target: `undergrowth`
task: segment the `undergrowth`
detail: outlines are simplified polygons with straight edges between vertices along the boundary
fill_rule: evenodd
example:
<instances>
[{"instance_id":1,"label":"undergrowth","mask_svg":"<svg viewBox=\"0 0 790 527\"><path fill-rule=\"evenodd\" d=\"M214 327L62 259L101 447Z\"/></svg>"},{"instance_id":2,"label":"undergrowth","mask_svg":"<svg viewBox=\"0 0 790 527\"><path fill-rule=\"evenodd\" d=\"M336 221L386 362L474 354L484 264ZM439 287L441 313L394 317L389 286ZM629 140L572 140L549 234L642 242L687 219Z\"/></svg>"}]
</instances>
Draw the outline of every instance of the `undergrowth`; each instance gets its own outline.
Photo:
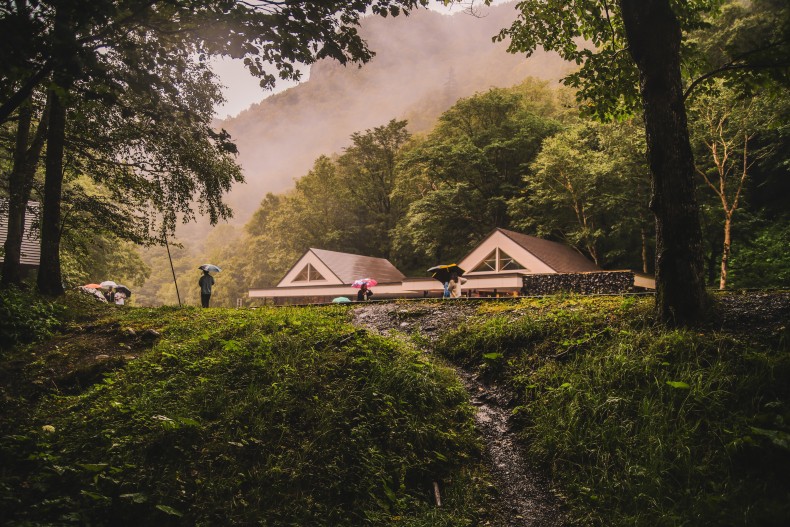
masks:
<instances>
[{"instance_id":1,"label":"undergrowth","mask_svg":"<svg viewBox=\"0 0 790 527\"><path fill-rule=\"evenodd\" d=\"M163 308L157 309L107 309L98 324L135 334L151 328L162 336L148 351L77 395L54 394L40 400L0 441L0 523L7 525L367 525L451 526L476 524L482 514L486 483L478 462L480 451L464 391L451 370L439 367L405 345L359 331L345 322L345 310L337 308L310 309L210 310ZM442 487L443 508L434 507L433 481Z\"/></svg>"},{"instance_id":2,"label":"undergrowth","mask_svg":"<svg viewBox=\"0 0 790 527\"><path fill-rule=\"evenodd\" d=\"M566 496L576 522L583 525L662 526L698 525L785 526L790 516L790 355L780 332L756 334L661 329L651 323L652 300L628 298L572 298L535 300L481 308L481 315L446 336L436 345L439 352L452 360L478 370L487 379L509 385L518 398L513 420L530 455L547 467Z\"/></svg>"}]
</instances>

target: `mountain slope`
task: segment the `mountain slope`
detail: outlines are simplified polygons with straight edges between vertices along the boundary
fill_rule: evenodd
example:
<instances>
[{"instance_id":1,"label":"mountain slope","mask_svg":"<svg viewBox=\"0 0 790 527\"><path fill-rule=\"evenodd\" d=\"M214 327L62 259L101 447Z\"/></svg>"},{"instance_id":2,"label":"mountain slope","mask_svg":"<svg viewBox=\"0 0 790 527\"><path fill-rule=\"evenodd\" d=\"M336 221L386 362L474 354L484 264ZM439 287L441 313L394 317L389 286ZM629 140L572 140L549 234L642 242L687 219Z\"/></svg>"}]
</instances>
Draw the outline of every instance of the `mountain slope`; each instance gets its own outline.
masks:
<instances>
[{"instance_id":1,"label":"mountain slope","mask_svg":"<svg viewBox=\"0 0 790 527\"><path fill-rule=\"evenodd\" d=\"M494 87L512 86L529 76L557 81L571 67L555 54L539 52L529 59L508 54L505 45L491 43L491 37L515 18L513 3L490 8L486 16L474 17L464 13L449 15L423 10L406 17L386 18L372 17L365 19L360 31L376 54L372 61L360 68L353 66L346 67L330 61L322 61L312 66L308 81L264 100L238 115L221 123L232 135L240 150L239 159L248 182L234 189L229 198L238 220L245 221L255 209L266 192L280 192L291 187L293 181L309 171L317 156L338 153L348 144L351 133L384 124L393 118L409 120L411 132L428 131L438 116L458 99Z\"/></svg>"}]
</instances>

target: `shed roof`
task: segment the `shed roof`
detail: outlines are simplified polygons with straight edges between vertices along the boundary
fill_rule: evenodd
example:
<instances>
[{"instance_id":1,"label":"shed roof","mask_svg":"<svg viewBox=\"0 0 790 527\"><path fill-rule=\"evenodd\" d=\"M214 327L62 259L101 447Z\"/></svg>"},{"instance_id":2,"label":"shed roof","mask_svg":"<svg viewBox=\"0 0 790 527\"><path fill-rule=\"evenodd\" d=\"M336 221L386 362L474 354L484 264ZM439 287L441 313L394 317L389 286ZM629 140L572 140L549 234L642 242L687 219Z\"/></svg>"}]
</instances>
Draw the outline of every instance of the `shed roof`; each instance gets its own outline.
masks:
<instances>
[{"instance_id":1,"label":"shed roof","mask_svg":"<svg viewBox=\"0 0 790 527\"><path fill-rule=\"evenodd\" d=\"M597 265L571 247L567 245L504 229L498 228L492 234L498 231L506 236L559 273L588 272L601 270Z\"/></svg>"},{"instance_id":2,"label":"shed roof","mask_svg":"<svg viewBox=\"0 0 790 527\"><path fill-rule=\"evenodd\" d=\"M386 259L332 251L312 248L310 249L344 284L351 284L354 280L367 277L376 279L380 283L397 282L401 281L406 277L393 264Z\"/></svg>"}]
</instances>

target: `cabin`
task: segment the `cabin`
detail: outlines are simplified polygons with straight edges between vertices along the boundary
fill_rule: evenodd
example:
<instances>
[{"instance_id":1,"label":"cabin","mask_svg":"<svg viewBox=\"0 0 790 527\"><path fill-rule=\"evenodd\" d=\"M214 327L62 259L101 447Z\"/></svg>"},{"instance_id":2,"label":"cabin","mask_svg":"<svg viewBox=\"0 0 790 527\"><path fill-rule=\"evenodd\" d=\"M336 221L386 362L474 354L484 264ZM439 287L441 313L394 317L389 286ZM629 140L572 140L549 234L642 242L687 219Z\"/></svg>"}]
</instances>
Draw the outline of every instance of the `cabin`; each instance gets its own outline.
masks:
<instances>
[{"instance_id":1,"label":"cabin","mask_svg":"<svg viewBox=\"0 0 790 527\"><path fill-rule=\"evenodd\" d=\"M38 269L40 261L40 232L37 225L39 203L30 201L27 205L21 248L21 253L20 262L23 273L30 273ZM0 263L4 261L4 252L2 249L6 242L8 231L8 203L4 200L0 200Z\"/></svg>"},{"instance_id":2,"label":"cabin","mask_svg":"<svg viewBox=\"0 0 790 527\"><path fill-rule=\"evenodd\" d=\"M374 299L402 297L402 282L405 276L387 259L313 248L309 248L297 261L274 288L258 289L250 289L249 298L265 298L273 300L275 304L328 302L335 298L343 296L355 301L357 290L350 285L356 280L363 278L375 278L378 283L374 290Z\"/></svg>"},{"instance_id":3,"label":"cabin","mask_svg":"<svg viewBox=\"0 0 790 527\"><path fill-rule=\"evenodd\" d=\"M553 294L561 292L571 292L583 294L602 293L619 293L643 289L655 289L654 281L651 277L630 271L604 271L571 246L504 229L497 228L487 235L474 249L458 262L458 266L465 270L464 276L467 280L462 289L465 297L493 297ZM427 275L423 277L406 277L386 259L315 249L309 249L286 274L275 288L249 290L249 298L266 298L278 303L300 303L327 302L341 295L355 301L356 290L350 286L354 280L368 277L378 280L378 285L373 287L374 299L440 297L443 291L443 284Z\"/></svg>"}]
</instances>

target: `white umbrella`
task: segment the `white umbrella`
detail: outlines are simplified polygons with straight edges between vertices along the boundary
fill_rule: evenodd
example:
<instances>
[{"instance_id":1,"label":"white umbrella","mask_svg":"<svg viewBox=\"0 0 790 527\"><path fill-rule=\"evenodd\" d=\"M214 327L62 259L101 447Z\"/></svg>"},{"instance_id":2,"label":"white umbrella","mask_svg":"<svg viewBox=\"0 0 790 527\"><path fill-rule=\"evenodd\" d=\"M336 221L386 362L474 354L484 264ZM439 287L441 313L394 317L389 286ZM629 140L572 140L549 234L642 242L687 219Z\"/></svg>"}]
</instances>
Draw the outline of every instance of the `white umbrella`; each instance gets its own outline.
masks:
<instances>
[{"instance_id":1,"label":"white umbrella","mask_svg":"<svg viewBox=\"0 0 790 527\"><path fill-rule=\"evenodd\" d=\"M114 281L108 280L104 281L99 284L101 288L113 288L117 287L117 285Z\"/></svg>"},{"instance_id":2,"label":"white umbrella","mask_svg":"<svg viewBox=\"0 0 790 527\"><path fill-rule=\"evenodd\" d=\"M204 264L198 267L198 268L205 271L214 272L221 272L221 268L215 265L211 264Z\"/></svg>"}]
</instances>

